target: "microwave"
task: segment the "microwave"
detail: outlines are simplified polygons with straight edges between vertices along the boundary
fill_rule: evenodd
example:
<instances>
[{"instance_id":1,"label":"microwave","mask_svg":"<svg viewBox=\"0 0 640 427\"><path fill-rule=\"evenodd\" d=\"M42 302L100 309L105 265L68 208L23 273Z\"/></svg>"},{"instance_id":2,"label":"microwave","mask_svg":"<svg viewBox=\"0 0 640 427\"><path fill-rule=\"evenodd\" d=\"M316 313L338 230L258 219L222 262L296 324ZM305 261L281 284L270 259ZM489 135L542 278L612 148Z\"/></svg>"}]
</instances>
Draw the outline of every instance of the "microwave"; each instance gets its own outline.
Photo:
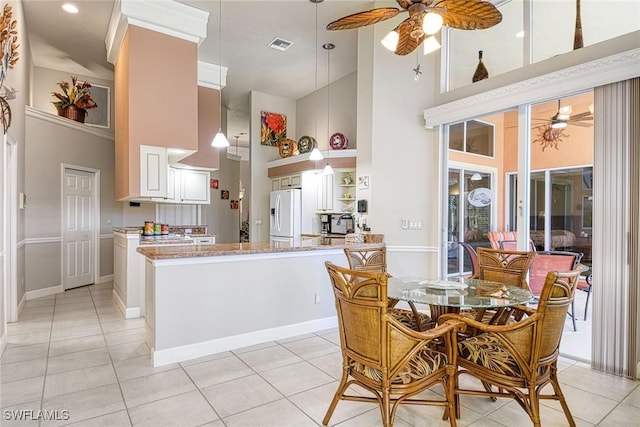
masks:
<instances>
[{"instance_id":1,"label":"microwave","mask_svg":"<svg viewBox=\"0 0 640 427\"><path fill-rule=\"evenodd\" d=\"M354 232L354 220L352 214L332 214L331 217L330 229L330 233L335 234L348 234Z\"/></svg>"}]
</instances>

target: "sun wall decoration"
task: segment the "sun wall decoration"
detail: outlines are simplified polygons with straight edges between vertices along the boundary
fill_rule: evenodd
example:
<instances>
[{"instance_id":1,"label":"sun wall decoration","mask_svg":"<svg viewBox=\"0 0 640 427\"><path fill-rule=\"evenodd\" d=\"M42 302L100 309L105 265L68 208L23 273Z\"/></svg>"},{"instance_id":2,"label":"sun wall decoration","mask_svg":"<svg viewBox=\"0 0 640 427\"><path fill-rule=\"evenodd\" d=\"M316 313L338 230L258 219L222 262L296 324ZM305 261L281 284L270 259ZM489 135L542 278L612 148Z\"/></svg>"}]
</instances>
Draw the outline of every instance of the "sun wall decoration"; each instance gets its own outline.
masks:
<instances>
[{"instance_id":1,"label":"sun wall decoration","mask_svg":"<svg viewBox=\"0 0 640 427\"><path fill-rule=\"evenodd\" d=\"M261 144L269 146L277 146L280 141L286 138L286 115L262 111L261 114Z\"/></svg>"},{"instance_id":2,"label":"sun wall decoration","mask_svg":"<svg viewBox=\"0 0 640 427\"><path fill-rule=\"evenodd\" d=\"M542 144L542 151L549 147L554 147L557 151L559 148L557 143L562 142L562 138L567 138L570 136L564 132L564 128L556 129L552 128L551 125L545 125L543 126L539 126L536 128L538 132L538 137L532 142Z\"/></svg>"}]
</instances>

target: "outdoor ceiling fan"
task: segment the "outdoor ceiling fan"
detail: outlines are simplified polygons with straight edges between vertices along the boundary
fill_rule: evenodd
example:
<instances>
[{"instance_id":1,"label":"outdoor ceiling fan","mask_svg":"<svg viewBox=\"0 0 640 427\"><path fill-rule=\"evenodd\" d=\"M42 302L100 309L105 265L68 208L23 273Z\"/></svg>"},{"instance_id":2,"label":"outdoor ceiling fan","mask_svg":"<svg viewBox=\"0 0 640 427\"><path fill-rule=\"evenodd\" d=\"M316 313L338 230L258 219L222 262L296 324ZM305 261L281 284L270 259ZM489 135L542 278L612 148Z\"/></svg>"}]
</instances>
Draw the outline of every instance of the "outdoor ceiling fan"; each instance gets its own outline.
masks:
<instances>
[{"instance_id":1,"label":"outdoor ceiling fan","mask_svg":"<svg viewBox=\"0 0 640 427\"><path fill-rule=\"evenodd\" d=\"M437 32L444 25L458 29L468 30L485 29L494 26L502 21L502 15L492 3L482 0L396 0L400 7L409 13L409 17L403 21L384 38L383 45L399 55L407 55L417 48L427 37ZM327 25L327 30L340 30L353 29L381 22L396 16L403 11L397 8L377 8L371 10L357 13L343 17Z\"/></svg>"},{"instance_id":2,"label":"outdoor ceiling fan","mask_svg":"<svg viewBox=\"0 0 640 427\"><path fill-rule=\"evenodd\" d=\"M558 109L555 115L550 118L552 119L534 119L534 120L546 122L552 129L560 129L564 128L568 125L573 125L585 127L589 127L593 126L593 109L592 105L589 106L589 110L578 114L572 114L572 105L562 106L560 100L558 100Z\"/></svg>"}]
</instances>

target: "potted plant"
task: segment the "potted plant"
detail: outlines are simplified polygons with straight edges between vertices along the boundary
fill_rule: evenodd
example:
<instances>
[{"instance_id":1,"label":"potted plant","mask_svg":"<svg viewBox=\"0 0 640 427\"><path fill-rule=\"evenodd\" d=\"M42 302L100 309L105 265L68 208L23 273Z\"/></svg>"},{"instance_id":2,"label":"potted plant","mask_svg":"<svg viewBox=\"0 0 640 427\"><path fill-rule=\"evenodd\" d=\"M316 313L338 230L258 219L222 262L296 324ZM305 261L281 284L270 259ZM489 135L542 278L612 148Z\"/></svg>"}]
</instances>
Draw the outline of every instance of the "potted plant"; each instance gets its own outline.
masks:
<instances>
[{"instance_id":1,"label":"potted plant","mask_svg":"<svg viewBox=\"0 0 640 427\"><path fill-rule=\"evenodd\" d=\"M58 101L52 101L58 112L58 115L83 123L88 109L97 108L96 102L92 99L90 91L91 84L87 82L79 82L77 76L71 76L71 84L66 81L59 82L58 85L63 93L55 92L51 93Z\"/></svg>"}]
</instances>

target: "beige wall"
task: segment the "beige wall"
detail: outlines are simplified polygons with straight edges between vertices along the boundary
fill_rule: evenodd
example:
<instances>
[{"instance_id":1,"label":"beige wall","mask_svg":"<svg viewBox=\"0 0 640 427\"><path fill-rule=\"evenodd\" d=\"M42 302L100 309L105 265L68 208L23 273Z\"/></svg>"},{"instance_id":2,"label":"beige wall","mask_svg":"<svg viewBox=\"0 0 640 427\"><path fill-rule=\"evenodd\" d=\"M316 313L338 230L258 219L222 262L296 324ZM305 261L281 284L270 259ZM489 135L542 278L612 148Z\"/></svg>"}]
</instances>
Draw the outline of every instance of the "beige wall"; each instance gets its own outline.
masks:
<instances>
[{"instance_id":1,"label":"beige wall","mask_svg":"<svg viewBox=\"0 0 640 427\"><path fill-rule=\"evenodd\" d=\"M183 164L198 167L218 169L220 166L220 150L210 145L220 126L219 107L220 91L202 86L198 86L198 151L179 162ZM231 143L234 139L227 134L227 138Z\"/></svg>"},{"instance_id":2,"label":"beige wall","mask_svg":"<svg viewBox=\"0 0 640 427\"><path fill-rule=\"evenodd\" d=\"M102 237L95 247L100 253L100 265L98 271L101 277L113 274L112 226L122 225L122 203L115 202L114 145L113 140L77 130L59 123L65 120L56 118L53 122L28 114L26 138L25 167L27 171L25 188L28 202L25 212L25 224L27 243L25 251L25 263L30 266L39 266L27 270L26 279L26 290L31 291L61 285L61 252L60 248L61 234L61 174L63 164L71 165L100 170L100 217L99 232ZM53 244L43 239L55 240Z\"/></svg>"}]
</instances>

